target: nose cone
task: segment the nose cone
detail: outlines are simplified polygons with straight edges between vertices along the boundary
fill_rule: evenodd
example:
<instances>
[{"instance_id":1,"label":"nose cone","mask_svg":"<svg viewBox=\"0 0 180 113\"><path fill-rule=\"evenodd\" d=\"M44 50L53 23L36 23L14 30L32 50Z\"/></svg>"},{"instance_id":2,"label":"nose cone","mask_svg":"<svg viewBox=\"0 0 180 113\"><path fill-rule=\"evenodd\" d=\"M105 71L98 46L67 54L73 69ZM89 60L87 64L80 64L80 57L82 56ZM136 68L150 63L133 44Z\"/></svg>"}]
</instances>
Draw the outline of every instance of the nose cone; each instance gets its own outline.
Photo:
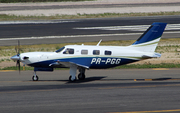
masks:
<instances>
[{"instance_id":1,"label":"nose cone","mask_svg":"<svg viewBox=\"0 0 180 113\"><path fill-rule=\"evenodd\" d=\"M15 55L10 58L15 61L20 60L20 59L19 55Z\"/></svg>"}]
</instances>

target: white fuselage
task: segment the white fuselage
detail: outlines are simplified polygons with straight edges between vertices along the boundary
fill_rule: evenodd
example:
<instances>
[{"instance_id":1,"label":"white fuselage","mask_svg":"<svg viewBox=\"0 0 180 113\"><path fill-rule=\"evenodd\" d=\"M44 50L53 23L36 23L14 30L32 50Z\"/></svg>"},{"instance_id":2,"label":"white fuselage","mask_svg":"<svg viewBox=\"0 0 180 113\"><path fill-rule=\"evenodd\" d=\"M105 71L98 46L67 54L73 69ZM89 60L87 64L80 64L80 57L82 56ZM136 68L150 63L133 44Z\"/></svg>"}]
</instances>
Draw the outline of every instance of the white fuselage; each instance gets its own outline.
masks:
<instances>
[{"instance_id":1,"label":"white fuselage","mask_svg":"<svg viewBox=\"0 0 180 113\"><path fill-rule=\"evenodd\" d=\"M141 60L144 55L148 56L152 56L154 53L150 52L146 52L138 51L133 49L129 46L122 47L120 46L99 46L71 45L67 45L69 46L65 46L60 52L32 52L24 53L20 54L20 61L24 63L25 64L32 66L35 64L34 67L44 67L42 66L48 67L48 65L54 62L56 62L58 61L66 67L69 67L69 63L66 62L71 62L71 61L76 63L76 61L72 59L78 59L78 63L77 64L81 65L85 64L84 61L90 62L90 65L84 65L88 68L94 67L98 68L98 66L100 66L104 65L103 67L107 68L112 67L123 64L131 63L132 62ZM73 53L70 53L66 52L68 48L73 50ZM28 59L24 59L24 57L28 57ZM64 62L62 61L65 60ZM82 64L81 62L82 59Z\"/></svg>"}]
</instances>

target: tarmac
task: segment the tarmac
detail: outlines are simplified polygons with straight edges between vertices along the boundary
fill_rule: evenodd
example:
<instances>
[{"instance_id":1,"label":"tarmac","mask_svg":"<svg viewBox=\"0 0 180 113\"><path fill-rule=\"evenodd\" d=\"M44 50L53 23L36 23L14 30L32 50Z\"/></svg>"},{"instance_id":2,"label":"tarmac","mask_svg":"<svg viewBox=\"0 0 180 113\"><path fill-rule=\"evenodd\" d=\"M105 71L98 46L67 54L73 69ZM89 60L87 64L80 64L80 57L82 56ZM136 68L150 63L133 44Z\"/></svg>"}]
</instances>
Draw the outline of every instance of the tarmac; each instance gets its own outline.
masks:
<instances>
[{"instance_id":1,"label":"tarmac","mask_svg":"<svg viewBox=\"0 0 180 113\"><path fill-rule=\"evenodd\" d=\"M33 113L41 113L39 112L48 113L50 112L55 113L98 113L145 113L149 113L156 112L161 113L168 112L180 112L180 95L179 97L180 91L180 75L179 77L180 69L156 68L158 69L118 69L96 70L86 70L86 79L82 81L78 80L74 83L68 82L69 74L69 70L57 70L53 72L38 72L39 81L35 82L31 80L34 71L21 71L20 75L18 71L12 71L0 72L0 106L1 112L6 113Z\"/></svg>"},{"instance_id":2,"label":"tarmac","mask_svg":"<svg viewBox=\"0 0 180 113\"><path fill-rule=\"evenodd\" d=\"M38 16L42 15L46 16L59 15L68 15L87 14L93 14L112 13L140 13L159 12L169 12L176 11L174 12L180 11L180 1L178 0L99 0L95 1L75 2L60 2L34 3L1 3L0 6L0 14L15 15L33 16L32 15Z\"/></svg>"}]
</instances>

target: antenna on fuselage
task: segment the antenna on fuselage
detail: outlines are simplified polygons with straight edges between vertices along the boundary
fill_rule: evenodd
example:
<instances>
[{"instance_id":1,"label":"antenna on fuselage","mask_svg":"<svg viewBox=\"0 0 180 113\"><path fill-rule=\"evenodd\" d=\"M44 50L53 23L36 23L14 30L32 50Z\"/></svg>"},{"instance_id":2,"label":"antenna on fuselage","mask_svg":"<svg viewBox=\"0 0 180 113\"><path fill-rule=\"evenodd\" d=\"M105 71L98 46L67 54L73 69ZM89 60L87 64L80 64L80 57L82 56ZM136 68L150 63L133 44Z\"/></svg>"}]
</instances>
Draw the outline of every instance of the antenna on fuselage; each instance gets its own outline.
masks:
<instances>
[{"instance_id":1,"label":"antenna on fuselage","mask_svg":"<svg viewBox=\"0 0 180 113\"><path fill-rule=\"evenodd\" d=\"M102 39L101 39L96 46L99 46L100 42L101 44Z\"/></svg>"}]
</instances>

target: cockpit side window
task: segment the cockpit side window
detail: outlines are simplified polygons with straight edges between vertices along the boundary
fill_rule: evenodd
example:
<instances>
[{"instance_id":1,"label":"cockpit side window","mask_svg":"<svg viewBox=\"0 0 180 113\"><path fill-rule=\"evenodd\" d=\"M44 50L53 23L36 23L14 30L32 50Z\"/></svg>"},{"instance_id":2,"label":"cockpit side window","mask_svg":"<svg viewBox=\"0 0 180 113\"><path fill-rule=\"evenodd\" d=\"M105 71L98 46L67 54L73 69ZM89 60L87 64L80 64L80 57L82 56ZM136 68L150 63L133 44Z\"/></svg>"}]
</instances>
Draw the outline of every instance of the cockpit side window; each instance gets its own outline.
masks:
<instances>
[{"instance_id":1,"label":"cockpit side window","mask_svg":"<svg viewBox=\"0 0 180 113\"><path fill-rule=\"evenodd\" d=\"M65 47L63 47L55 51L57 53L61 52Z\"/></svg>"},{"instance_id":2,"label":"cockpit side window","mask_svg":"<svg viewBox=\"0 0 180 113\"><path fill-rule=\"evenodd\" d=\"M70 48L68 48L62 53L65 54L74 54L74 49Z\"/></svg>"}]
</instances>

